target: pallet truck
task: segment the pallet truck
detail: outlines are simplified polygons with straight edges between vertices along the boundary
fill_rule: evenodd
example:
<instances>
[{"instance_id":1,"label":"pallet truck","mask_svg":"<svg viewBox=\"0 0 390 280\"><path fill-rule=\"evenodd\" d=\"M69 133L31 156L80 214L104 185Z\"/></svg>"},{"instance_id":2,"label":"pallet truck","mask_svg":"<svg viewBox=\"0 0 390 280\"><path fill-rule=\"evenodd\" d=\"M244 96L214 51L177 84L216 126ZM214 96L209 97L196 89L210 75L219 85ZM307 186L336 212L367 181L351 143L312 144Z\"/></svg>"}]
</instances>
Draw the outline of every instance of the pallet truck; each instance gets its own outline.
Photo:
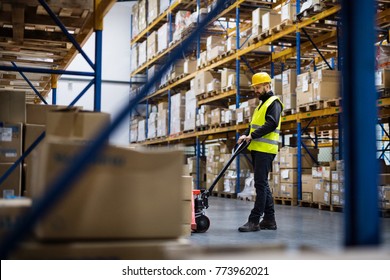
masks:
<instances>
[{"instance_id":1,"label":"pallet truck","mask_svg":"<svg viewBox=\"0 0 390 280\"><path fill-rule=\"evenodd\" d=\"M196 226L192 230L197 233L202 233L206 232L209 228L210 222L209 218L205 215L205 211L209 206L208 202L208 198L212 192L215 186L233 161L237 156L249 146L250 142L244 141L239 144L236 144L233 150L232 156L219 173L211 185L209 189L201 190L193 190L194 198L194 206L195 222Z\"/></svg>"}]
</instances>

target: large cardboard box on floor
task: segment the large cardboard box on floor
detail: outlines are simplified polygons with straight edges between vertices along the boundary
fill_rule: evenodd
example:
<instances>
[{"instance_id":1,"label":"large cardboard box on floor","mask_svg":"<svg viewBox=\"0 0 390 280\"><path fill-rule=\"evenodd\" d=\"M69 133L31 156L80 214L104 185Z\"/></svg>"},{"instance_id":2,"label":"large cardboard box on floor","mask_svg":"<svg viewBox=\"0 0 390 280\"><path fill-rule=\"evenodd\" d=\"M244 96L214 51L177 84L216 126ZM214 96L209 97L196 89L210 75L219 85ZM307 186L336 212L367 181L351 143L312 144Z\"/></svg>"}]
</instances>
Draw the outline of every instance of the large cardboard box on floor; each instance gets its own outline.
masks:
<instances>
[{"instance_id":1,"label":"large cardboard box on floor","mask_svg":"<svg viewBox=\"0 0 390 280\"><path fill-rule=\"evenodd\" d=\"M280 192L281 197L288 198L296 199L297 197L297 186L296 184L286 183L281 183L280 186Z\"/></svg>"},{"instance_id":2,"label":"large cardboard box on floor","mask_svg":"<svg viewBox=\"0 0 390 280\"><path fill-rule=\"evenodd\" d=\"M35 233L38 238L45 239L112 239L119 238L123 239L138 238L146 239L151 238L175 238L181 235L182 213L177 210L182 208L182 179L179 171L182 166L182 153L178 151L156 150L145 152L137 151L127 148L108 146L95 158L83 175L71 186L69 191L44 218L40 220L35 228ZM69 166L85 146L74 141L63 139L47 139L35 156L33 165L35 178L32 188L34 199L46 194L48 185L54 180Z\"/></svg>"},{"instance_id":3,"label":"large cardboard box on floor","mask_svg":"<svg viewBox=\"0 0 390 280\"><path fill-rule=\"evenodd\" d=\"M17 166L7 178L4 182L0 184L0 198L11 198L14 196L21 196L21 185L22 171L21 164L18 164ZM12 163L0 163L0 177L4 175L9 169L14 164Z\"/></svg>"},{"instance_id":4,"label":"large cardboard box on floor","mask_svg":"<svg viewBox=\"0 0 390 280\"><path fill-rule=\"evenodd\" d=\"M26 97L25 93L17 92L0 92L0 122L23 123L26 121Z\"/></svg>"},{"instance_id":5,"label":"large cardboard box on floor","mask_svg":"<svg viewBox=\"0 0 390 280\"><path fill-rule=\"evenodd\" d=\"M297 169L280 169L281 184L282 183L284 183L297 184L298 180L298 174ZM302 175L307 174L311 174L311 169L301 169Z\"/></svg>"},{"instance_id":6,"label":"large cardboard box on floor","mask_svg":"<svg viewBox=\"0 0 390 280\"><path fill-rule=\"evenodd\" d=\"M172 240L160 239L155 240L126 240L104 241L87 241L65 242L36 242L32 241L20 243L16 250L14 250L10 256L11 259L30 260L63 260L126 260L156 260L173 259L171 250L184 250L189 251L190 247L188 243L185 239L176 239Z\"/></svg>"},{"instance_id":7,"label":"large cardboard box on floor","mask_svg":"<svg viewBox=\"0 0 390 280\"><path fill-rule=\"evenodd\" d=\"M93 139L100 130L103 127L109 124L110 120L110 115L106 113L99 112L85 111L81 111L77 109L64 109L62 110L52 111L47 113L46 137L56 137L76 139L85 140L89 140Z\"/></svg>"},{"instance_id":8,"label":"large cardboard box on floor","mask_svg":"<svg viewBox=\"0 0 390 280\"><path fill-rule=\"evenodd\" d=\"M29 210L32 202L31 199L23 198L18 198L14 199L0 199L0 238L9 232L23 216L27 210Z\"/></svg>"},{"instance_id":9,"label":"large cardboard box on floor","mask_svg":"<svg viewBox=\"0 0 390 280\"><path fill-rule=\"evenodd\" d=\"M0 123L0 163L6 163L15 162L22 154L23 127L22 123Z\"/></svg>"}]
</instances>

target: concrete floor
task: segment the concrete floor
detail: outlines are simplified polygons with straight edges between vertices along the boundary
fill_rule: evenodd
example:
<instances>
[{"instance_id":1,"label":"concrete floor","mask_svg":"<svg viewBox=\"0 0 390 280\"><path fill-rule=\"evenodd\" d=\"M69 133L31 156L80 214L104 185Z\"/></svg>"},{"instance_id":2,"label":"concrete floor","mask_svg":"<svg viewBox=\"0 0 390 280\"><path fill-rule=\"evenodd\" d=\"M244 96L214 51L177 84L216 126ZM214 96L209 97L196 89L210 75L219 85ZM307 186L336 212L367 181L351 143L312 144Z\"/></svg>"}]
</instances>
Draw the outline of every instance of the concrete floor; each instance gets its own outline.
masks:
<instances>
[{"instance_id":1,"label":"concrete floor","mask_svg":"<svg viewBox=\"0 0 390 280\"><path fill-rule=\"evenodd\" d=\"M209 197L209 209L206 210L206 214L211 221L210 229L205 233L193 233L189 239L192 244L208 246L218 245L251 245L282 244L289 249L295 250L307 246L315 250L343 250L343 213L320 210L313 208L282 205L275 205L276 218L278 227L277 231L266 230L255 232L242 233L238 231L238 227L245 223L250 212L253 206L253 202L233 199L214 197ZM381 218L382 232L382 245L386 250L390 249L390 218Z\"/></svg>"}]
</instances>

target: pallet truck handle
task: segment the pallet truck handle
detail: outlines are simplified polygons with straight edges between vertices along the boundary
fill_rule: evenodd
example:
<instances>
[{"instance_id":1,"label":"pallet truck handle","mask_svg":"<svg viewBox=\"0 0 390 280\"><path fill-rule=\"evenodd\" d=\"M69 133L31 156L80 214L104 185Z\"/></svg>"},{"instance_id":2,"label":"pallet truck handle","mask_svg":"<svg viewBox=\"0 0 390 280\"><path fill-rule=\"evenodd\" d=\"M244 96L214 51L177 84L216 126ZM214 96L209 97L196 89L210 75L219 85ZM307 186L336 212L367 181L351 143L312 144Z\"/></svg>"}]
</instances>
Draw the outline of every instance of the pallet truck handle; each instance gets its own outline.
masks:
<instances>
[{"instance_id":1,"label":"pallet truck handle","mask_svg":"<svg viewBox=\"0 0 390 280\"><path fill-rule=\"evenodd\" d=\"M223 168L219 173L212 184L209 189L204 191L202 194L203 197L209 197L215 186L233 161L236 157L239 154L243 151L249 146L250 142L244 141L243 140L240 144L236 143L235 147L233 148L233 152L231 157L228 162L227 162Z\"/></svg>"}]
</instances>

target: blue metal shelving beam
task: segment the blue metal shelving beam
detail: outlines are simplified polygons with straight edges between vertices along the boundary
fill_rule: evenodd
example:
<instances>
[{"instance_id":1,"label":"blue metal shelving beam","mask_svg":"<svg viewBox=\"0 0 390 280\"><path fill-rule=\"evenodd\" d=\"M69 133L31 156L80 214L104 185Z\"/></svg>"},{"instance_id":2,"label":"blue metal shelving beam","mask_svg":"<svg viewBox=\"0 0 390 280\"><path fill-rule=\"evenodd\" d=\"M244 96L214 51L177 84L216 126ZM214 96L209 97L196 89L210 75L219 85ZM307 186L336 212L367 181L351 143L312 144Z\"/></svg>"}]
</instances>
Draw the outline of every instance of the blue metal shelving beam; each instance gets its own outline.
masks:
<instances>
[{"instance_id":1,"label":"blue metal shelving beam","mask_svg":"<svg viewBox=\"0 0 390 280\"><path fill-rule=\"evenodd\" d=\"M89 89L95 82L95 81L93 78L82 91L76 97L69 105L68 108L74 106L78 101Z\"/></svg>"},{"instance_id":2,"label":"blue metal shelving beam","mask_svg":"<svg viewBox=\"0 0 390 280\"><path fill-rule=\"evenodd\" d=\"M81 47L75 39L68 31L64 25L60 20L50 8L47 3L43 0L39 0L39 3L43 6L46 11L55 22L68 39L78 51L84 58L91 67L93 69L95 69L95 65L93 63L82 49Z\"/></svg>"},{"instance_id":3,"label":"blue metal shelving beam","mask_svg":"<svg viewBox=\"0 0 390 280\"><path fill-rule=\"evenodd\" d=\"M52 105L56 105L57 103L57 76L55 75L51 75L51 80L52 96Z\"/></svg>"},{"instance_id":4,"label":"blue metal shelving beam","mask_svg":"<svg viewBox=\"0 0 390 280\"><path fill-rule=\"evenodd\" d=\"M64 70L56 69L58 70L41 68L27 67L18 67L19 71L21 71L24 73L30 73L51 74L65 75L82 76L95 76L95 72L72 71ZM14 67L8 66L0 66L0 70L13 72L17 71Z\"/></svg>"},{"instance_id":5,"label":"blue metal shelving beam","mask_svg":"<svg viewBox=\"0 0 390 280\"><path fill-rule=\"evenodd\" d=\"M378 210L378 165L376 157L376 132L377 114L375 80L375 22L375 10L376 4L374 0L359 0L353 1L341 0L341 8L342 29L341 48L343 60L342 71L343 84L342 91L343 108L342 115L344 130L344 138L343 149L345 165L345 226L344 245L349 246L374 246L380 244L380 228Z\"/></svg>"},{"instance_id":6,"label":"blue metal shelving beam","mask_svg":"<svg viewBox=\"0 0 390 280\"><path fill-rule=\"evenodd\" d=\"M302 141L301 136L302 131L301 130L301 124L299 121L297 124L297 179L297 187L298 201L302 199L302 181L301 154L301 145ZM301 35L299 31L299 29L297 33L296 31L296 57L297 55L296 62L296 75L298 76L300 73L301 63L300 58L301 60ZM297 2L296 9L296 14L297 16L300 12L300 7L299 2Z\"/></svg>"},{"instance_id":7,"label":"blue metal shelving beam","mask_svg":"<svg viewBox=\"0 0 390 280\"><path fill-rule=\"evenodd\" d=\"M124 105L115 116L110 124L102 129L102 131L95 137L95 141L88 143L83 151L74 159L70 165L66 167L63 173L47 187L47 191L43 197L36 199L31 209L26 213L24 217L19 220L11 231L2 238L0 246L0 255L1 259L6 259L10 253L17 245L28 231L29 232L39 219L53 207L58 200L71 190L72 183L76 181L91 161L96 157L98 153L105 144L110 134L116 130L122 122L136 106L146 95L149 91L152 85L156 83L162 77L162 73L164 73L173 62L181 57L181 52L193 41L209 22L221 12L224 2L223 0L217 0L217 5L196 28L182 43L173 54L171 59L167 63L163 65L161 71L156 73L149 83L146 84L139 94L134 96L129 103Z\"/></svg>"},{"instance_id":8,"label":"blue metal shelving beam","mask_svg":"<svg viewBox=\"0 0 390 280\"><path fill-rule=\"evenodd\" d=\"M240 58L237 58L236 61L236 108L240 107L239 106L240 100ZM236 8L236 47L238 52L240 49L240 25L239 27L240 21L240 8L238 5ZM240 158L239 155L236 159L236 170L237 175L236 184L236 193L240 193L240 176L241 178L240 169ZM239 135L237 131L236 136L236 143L238 139L240 135Z\"/></svg>"},{"instance_id":9,"label":"blue metal shelving beam","mask_svg":"<svg viewBox=\"0 0 390 280\"><path fill-rule=\"evenodd\" d=\"M102 77L102 37L103 35L102 30L95 30L95 85L94 90L95 88L94 95L94 111L99 112L101 111L101 99Z\"/></svg>"},{"instance_id":10,"label":"blue metal shelving beam","mask_svg":"<svg viewBox=\"0 0 390 280\"><path fill-rule=\"evenodd\" d=\"M245 57L246 56L241 56L241 58L247 66L253 75L255 73L254 69L251 67L248 61Z\"/></svg>"},{"instance_id":11,"label":"blue metal shelving beam","mask_svg":"<svg viewBox=\"0 0 390 280\"><path fill-rule=\"evenodd\" d=\"M38 97L40 98L43 103L47 105L48 104L47 102L34 86L24 74L17 66L14 62L11 62L15 69L15 70L19 72L19 73L24 79L33 90Z\"/></svg>"}]
</instances>

